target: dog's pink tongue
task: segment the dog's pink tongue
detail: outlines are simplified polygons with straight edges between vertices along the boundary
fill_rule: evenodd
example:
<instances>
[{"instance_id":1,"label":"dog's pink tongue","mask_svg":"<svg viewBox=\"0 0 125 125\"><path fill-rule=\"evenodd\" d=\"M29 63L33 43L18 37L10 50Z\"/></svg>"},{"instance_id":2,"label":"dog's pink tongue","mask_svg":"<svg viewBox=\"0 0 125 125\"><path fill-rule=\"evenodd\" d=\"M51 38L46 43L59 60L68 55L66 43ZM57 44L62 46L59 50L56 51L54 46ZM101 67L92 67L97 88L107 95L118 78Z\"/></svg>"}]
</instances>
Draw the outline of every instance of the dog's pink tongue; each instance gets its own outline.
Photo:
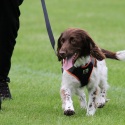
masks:
<instances>
[{"instance_id":1,"label":"dog's pink tongue","mask_svg":"<svg viewBox=\"0 0 125 125\"><path fill-rule=\"evenodd\" d=\"M67 70L73 66L72 58L68 59L63 59L63 69L66 70Z\"/></svg>"}]
</instances>

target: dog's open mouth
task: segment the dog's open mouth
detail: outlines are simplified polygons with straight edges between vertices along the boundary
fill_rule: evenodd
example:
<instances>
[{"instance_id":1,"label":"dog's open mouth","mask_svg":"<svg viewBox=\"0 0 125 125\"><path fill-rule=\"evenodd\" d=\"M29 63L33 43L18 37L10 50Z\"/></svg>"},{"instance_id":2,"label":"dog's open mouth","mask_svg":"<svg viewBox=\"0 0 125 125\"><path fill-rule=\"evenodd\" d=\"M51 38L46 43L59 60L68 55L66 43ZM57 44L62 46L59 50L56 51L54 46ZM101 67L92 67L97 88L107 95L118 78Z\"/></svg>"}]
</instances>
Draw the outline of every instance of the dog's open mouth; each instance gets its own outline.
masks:
<instances>
[{"instance_id":1,"label":"dog's open mouth","mask_svg":"<svg viewBox=\"0 0 125 125\"><path fill-rule=\"evenodd\" d=\"M79 55L79 53L77 53L73 54L71 57L71 55L66 57L67 58L63 59L63 69L67 70L73 66Z\"/></svg>"}]
</instances>

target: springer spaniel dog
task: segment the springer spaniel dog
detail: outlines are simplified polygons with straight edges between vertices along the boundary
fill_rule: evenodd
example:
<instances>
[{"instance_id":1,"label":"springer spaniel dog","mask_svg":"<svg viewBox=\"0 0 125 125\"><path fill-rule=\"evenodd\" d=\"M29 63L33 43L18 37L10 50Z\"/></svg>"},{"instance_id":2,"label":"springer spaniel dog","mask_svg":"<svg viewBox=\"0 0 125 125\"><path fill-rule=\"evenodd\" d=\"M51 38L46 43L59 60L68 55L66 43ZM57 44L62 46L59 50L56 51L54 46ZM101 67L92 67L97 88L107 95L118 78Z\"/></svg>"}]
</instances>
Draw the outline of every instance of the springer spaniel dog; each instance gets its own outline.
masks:
<instances>
[{"instance_id":1,"label":"springer spaniel dog","mask_svg":"<svg viewBox=\"0 0 125 125\"><path fill-rule=\"evenodd\" d=\"M124 51L112 52L99 48L95 42L93 40L88 34L87 32L81 29L75 28L69 28L62 33L58 40L57 48L57 52L58 60L62 62L62 80L60 92L61 97L62 101L62 107L64 111L64 115L70 116L75 114L72 98L73 93L75 93L79 98L80 102L80 106L85 109L87 109L87 114L88 116L96 114L95 113L97 108L102 108L108 100L106 97L107 90L109 86L107 80L107 69L105 59L106 58L114 59L119 60L125 60L125 49ZM86 96L83 90L84 86L88 87L87 88L89 97L88 98L88 105L86 100Z\"/></svg>"}]
</instances>

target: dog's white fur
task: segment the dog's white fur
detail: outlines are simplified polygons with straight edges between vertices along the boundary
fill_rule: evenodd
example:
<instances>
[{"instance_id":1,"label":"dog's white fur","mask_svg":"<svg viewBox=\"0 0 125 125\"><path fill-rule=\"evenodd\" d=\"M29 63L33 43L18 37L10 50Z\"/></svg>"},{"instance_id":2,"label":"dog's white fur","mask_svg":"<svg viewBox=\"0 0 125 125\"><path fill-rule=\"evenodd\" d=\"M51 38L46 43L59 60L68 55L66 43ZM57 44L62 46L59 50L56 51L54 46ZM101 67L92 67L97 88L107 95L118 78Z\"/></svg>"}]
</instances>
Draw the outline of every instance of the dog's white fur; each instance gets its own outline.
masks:
<instances>
[{"instance_id":1,"label":"dog's white fur","mask_svg":"<svg viewBox=\"0 0 125 125\"><path fill-rule=\"evenodd\" d=\"M83 86L81 89L80 85L80 81L79 81L65 70L63 72L62 76L62 80L60 92L63 104L62 103L62 107L63 109L65 114L71 113L69 114L71 115L75 113L72 99L72 95L75 93L79 98L81 107L85 109L87 109L87 114L88 116L96 114L95 113L97 108L99 107L103 107L105 104L107 100L106 97L106 93L109 86L107 80L107 67L105 61L106 60L98 61L97 59L97 67L94 67L91 75L90 78L89 82L86 87L87 87L89 97L88 100L88 105L87 103L85 94L83 90ZM91 59L90 56L85 57L79 58L78 58L75 63L74 66L76 67L83 66L87 63L89 63ZM125 60L125 51L120 51L116 53L117 58L120 60Z\"/></svg>"}]
</instances>

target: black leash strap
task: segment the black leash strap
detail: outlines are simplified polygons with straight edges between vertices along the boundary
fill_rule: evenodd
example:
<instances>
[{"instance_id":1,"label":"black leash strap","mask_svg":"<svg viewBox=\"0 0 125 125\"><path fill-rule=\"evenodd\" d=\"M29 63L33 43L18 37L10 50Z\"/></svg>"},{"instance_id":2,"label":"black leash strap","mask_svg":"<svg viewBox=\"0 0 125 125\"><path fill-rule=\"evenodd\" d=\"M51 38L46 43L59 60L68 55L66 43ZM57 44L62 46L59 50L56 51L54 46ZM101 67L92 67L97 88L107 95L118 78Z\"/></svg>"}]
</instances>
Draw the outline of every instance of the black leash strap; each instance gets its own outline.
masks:
<instances>
[{"instance_id":1,"label":"black leash strap","mask_svg":"<svg viewBox=\"0 0 125 125\"><path fill-rule=\"evenodd\" d=\"M45 1L43 0L41 0L42 7L43 9L44 17L46 25L46 27L50 41L53 48L56 54L55 47L55 41L51 27L50 22L49 20L47 11Z\"/></svg>"}]
</instances>

